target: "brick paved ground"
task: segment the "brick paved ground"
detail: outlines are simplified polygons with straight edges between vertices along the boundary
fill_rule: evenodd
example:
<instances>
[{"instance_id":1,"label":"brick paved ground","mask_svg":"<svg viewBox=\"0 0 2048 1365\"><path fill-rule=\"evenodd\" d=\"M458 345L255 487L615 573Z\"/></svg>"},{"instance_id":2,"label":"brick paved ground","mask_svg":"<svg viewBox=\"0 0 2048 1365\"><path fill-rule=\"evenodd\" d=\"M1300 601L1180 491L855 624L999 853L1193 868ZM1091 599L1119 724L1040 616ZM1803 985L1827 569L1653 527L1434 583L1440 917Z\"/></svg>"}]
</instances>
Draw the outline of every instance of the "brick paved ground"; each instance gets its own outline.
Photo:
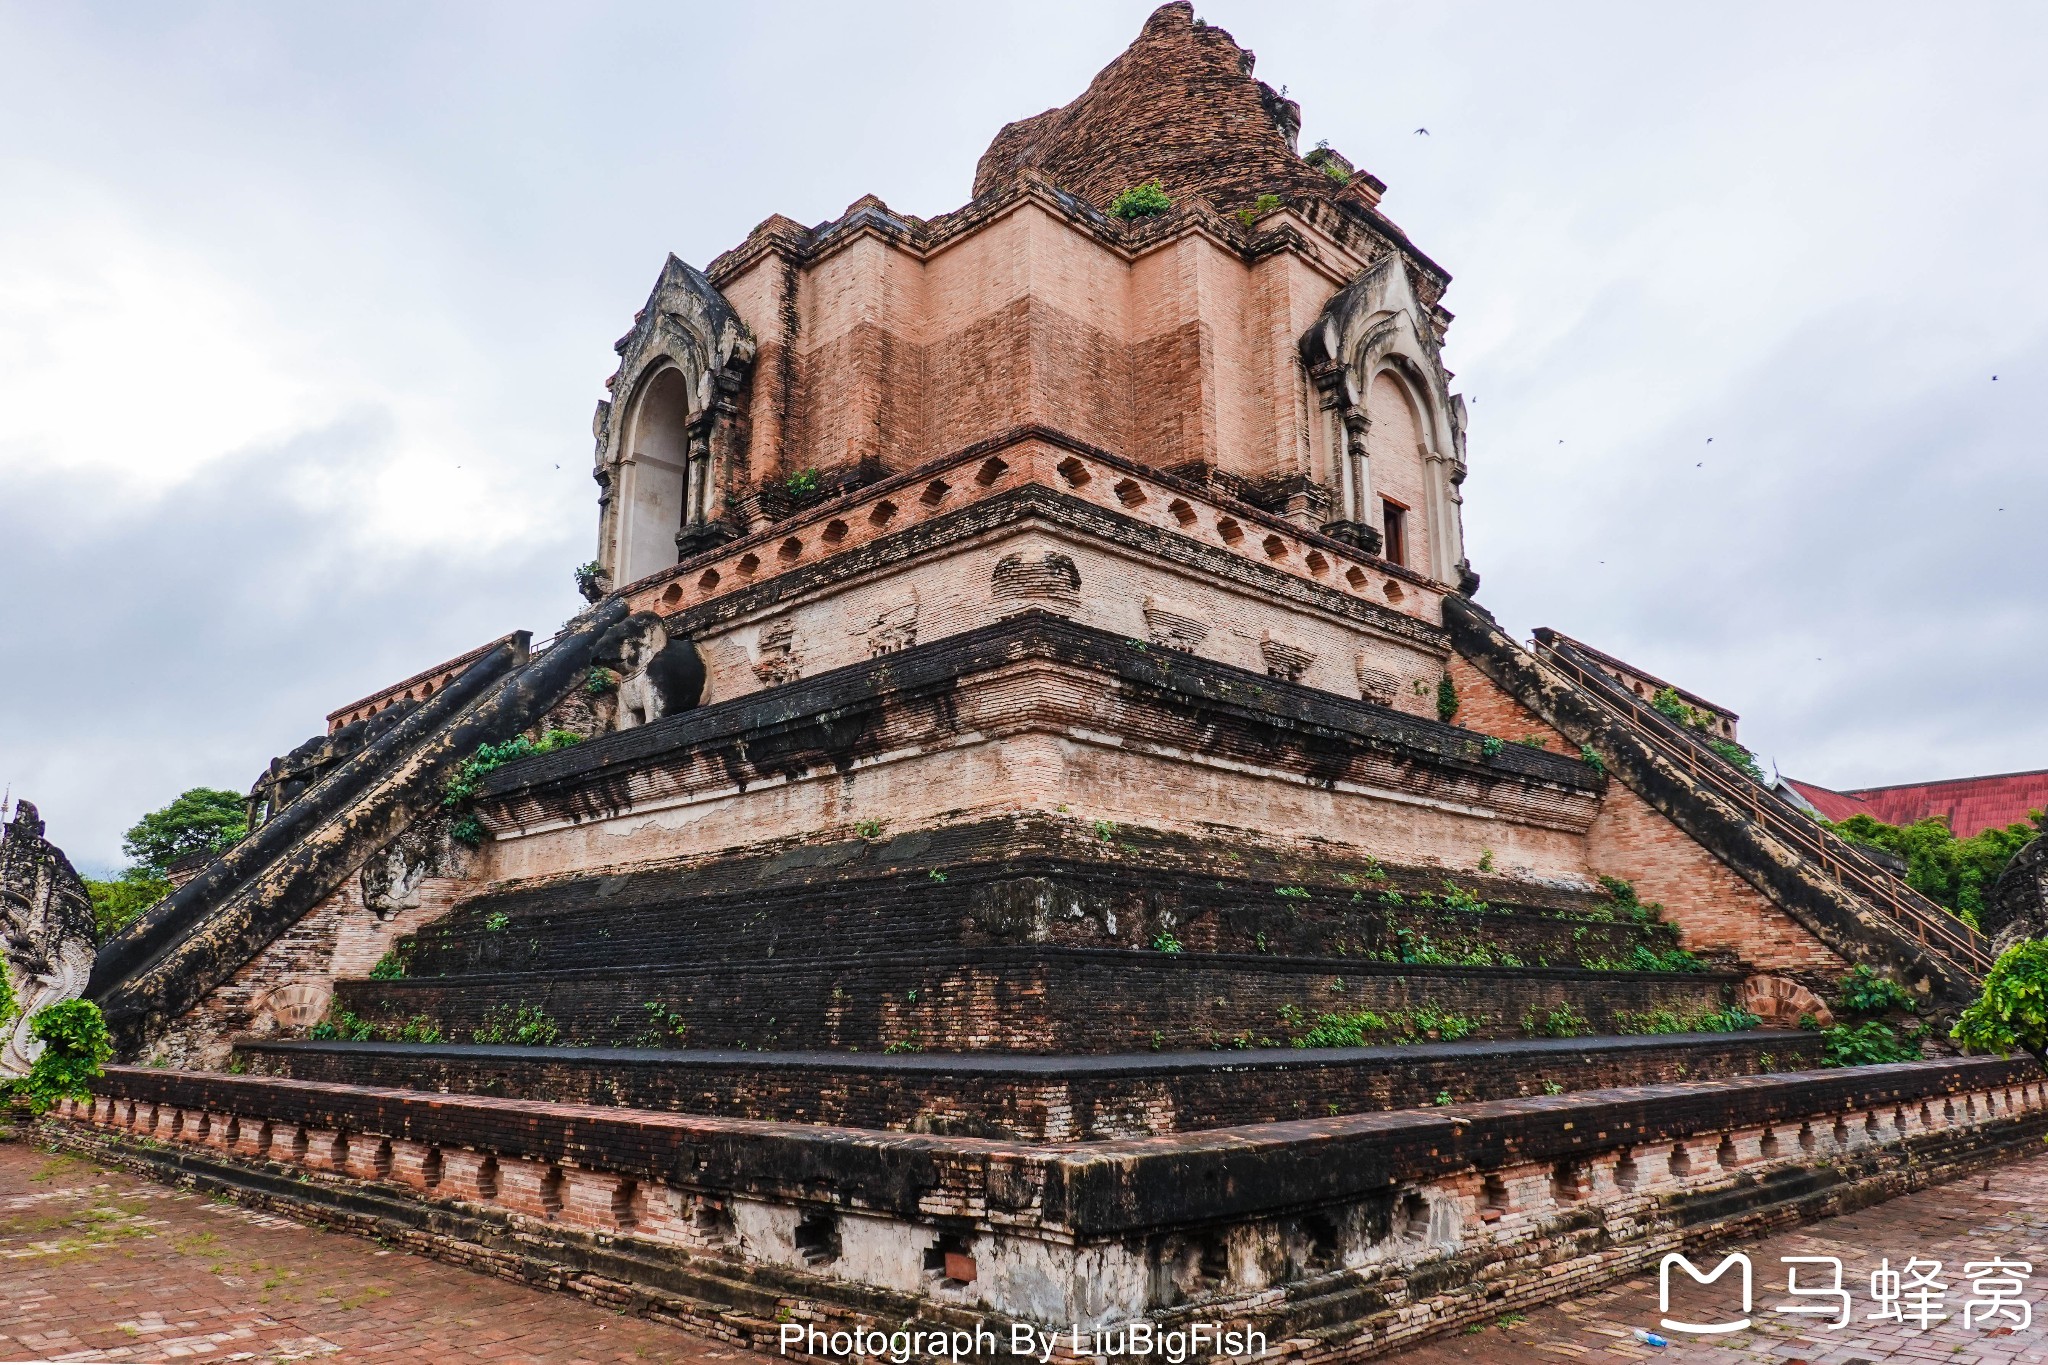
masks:
<instances>
[{"instance_id":1,"label":"brick paved ground","mask_svg":"<svg viewBox=\"0 0 2048 1365\"><path fill-rule=\"evenodd\" d=\"M767 1358L694 1337L654 1322L615 1314L563 1294L549 1293L222 1203L17 1142L0 1142L0 1361L56 1359L94 1362L368 1360L456 1365L498 1363L669 1362L763 1365Z\"/></svg>"},{"instance_id":2,"label":"brick paved ground","mask_svg":"<svg viewBox=\"0 0 2048 1365\"><path fill-rule=\"evenodd\" d=\"M1654 1276L1621 1282L1574 1302L1541 1309L1478 1331L1447 1338L1392 1356L1393 1365L1449 1365L1453 1362L1506 1362L1660 1360L1695 1365L1838 1365L1941 1362L1977 1365L2048 1361L2048 1155L1753 1243L1697 1256L1702 1273L1712 1270L1727 1250L1748 1252L1755 1272L1754 1328L1710 1342L1661 1331ZM1939 1305L1953 1316L1930 1327L1871 1322L1870 1275L1886 1257L1895 1270L1914 1257L1940 1261L1947 1292ZM1822 1319L1789 1317L1770 1310L1788 1300L1783 1255L1840 1257L1855 1320L1841 1330L1814 1330ZM2030 1263L2035 1270L2024 1295L2036 1318L2022 1330L2007 1316L1964 1329L1961 1316L1973 1296L1964 1265L1998 1256ZM1683 1321L1720 1321L1733 1296L1719 1293L1726 1279L1681 1298L1674 1292L1672 1316ZM1639 1326L1671 1338L1668 1350L1638 1345L1629 1333ZM1812 1284L1813 1267L1801 1267L1800 1284Z\"/></svg>"}]
</instances>

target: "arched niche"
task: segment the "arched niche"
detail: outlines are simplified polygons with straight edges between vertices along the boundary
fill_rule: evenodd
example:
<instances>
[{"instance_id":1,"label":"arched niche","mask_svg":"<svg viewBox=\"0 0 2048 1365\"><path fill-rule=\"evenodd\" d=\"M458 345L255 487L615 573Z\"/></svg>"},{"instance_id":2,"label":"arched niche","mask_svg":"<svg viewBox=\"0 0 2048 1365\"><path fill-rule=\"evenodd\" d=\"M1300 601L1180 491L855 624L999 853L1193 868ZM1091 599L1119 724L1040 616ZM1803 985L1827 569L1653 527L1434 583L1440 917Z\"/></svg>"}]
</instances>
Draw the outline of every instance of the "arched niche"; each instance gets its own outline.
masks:
<instances>
[{"instance_id":1,"label":"arched niche","mask_svg":"<svg viewBox=\"0 0 2048 1365\"><path fill-rule=\"evenodd\" d=\"M1360 491L1376 501L1368 516L1383 532L1383 554L1392 561L1428 574L1432 569L1434 541L1426 514L1434 496L1426 433L1428 418L1425 403L1399 365L1385 363L1374 371L1364 387L1366 467L1371 471L1370 488Z\"/></svg>"},{"instance_id":2,"label":"arched niche","mask_svg":"<svg viewBox=\"0 0 2048 1365\"><path fill-rule=\"evenodd\" d=\"M615 345L621 365L608 383L617 402L600 401L595 418L596 476L602 490L599 562L611 582L621 586L676 564L683 546L696 541L714 543L728 534L719 524L718 489L733 462L743 456L740 397L755 355L754 341L730 303L702 273L670 255L646 305L636 315L633 329Z\"/></svg>"},{"instance_id":3,"label":"arched niche","mask_svg":"<svg viewBox=\"0 0 2048 1365\"><path fill-rule=\"evenodd\" d=\"M687 372L679 365L665 362L645 377L631 403L623 437L618 497L622 502L615 582L631 582L677 562L676 532L682 527L689 482L689 428L694 398Z\"/></svg>"},{"instance_id":4,"label":"arched niche","mask_svg":"<svg viewBox=\"0 0 2048 1365\"><path fill-rule=\"evenodd\" d=\"M1317 446L1324 454L1322 476L1330 487L1342 526L1376 550L1384 548L1385 502L1402 505L1408 544L1404 565L1440 583L1461 586L1469 572L1464 561L1458 484L1464 479L1463 405L1448 391L1433 332L1398 255L1383 258L1331 298L1299 347L1325 425Z\"/></svg>"}]
</instances>

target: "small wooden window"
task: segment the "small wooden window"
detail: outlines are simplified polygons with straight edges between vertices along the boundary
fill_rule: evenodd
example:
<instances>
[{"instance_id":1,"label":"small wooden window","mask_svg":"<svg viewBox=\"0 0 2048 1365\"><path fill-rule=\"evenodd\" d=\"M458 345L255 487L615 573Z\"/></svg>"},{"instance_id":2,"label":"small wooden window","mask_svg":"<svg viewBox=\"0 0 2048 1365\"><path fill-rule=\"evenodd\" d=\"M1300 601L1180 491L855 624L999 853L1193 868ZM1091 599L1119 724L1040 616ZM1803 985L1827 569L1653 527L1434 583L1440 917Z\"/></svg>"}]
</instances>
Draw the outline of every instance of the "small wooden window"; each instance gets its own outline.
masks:
<instances>
[{"instance_id":1,"label":"small wooden window","mask_svg":"<svg viewBox=\"0 0 2048 1365\"><path fill-rule=\"evenodd\" d=\"M1407 558L1405 523L1407 509L1392 501L1383 499L1384 556L1389 562L1405 565Z\"/></svg>"}]
</instances>

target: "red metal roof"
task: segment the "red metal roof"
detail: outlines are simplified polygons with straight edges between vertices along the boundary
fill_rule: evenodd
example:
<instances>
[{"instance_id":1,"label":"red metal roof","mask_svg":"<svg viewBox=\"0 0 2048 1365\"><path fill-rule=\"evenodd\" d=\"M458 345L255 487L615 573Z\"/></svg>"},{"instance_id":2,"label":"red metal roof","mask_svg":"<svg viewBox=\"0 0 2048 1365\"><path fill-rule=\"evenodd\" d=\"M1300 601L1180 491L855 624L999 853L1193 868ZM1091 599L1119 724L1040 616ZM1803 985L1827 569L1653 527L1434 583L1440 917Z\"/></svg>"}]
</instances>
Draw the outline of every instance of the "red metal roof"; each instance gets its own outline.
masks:
<instances>
[{"instance_id":1,"label":"red metal roof","mask_svg":"<svg viewBox=\"0 0 2048 1365\"><path fill-rule=\"evenodd\" d=\"M2027 821L2029 810L2048 809L2048 769L2025 772L1962 778L1844 791L1836 791L1788 778L1783 779L1832 822L1863 812L1887 823L1904 825L1932 816L1944 816L1957 837L1969 837L1986 829Z\"/></svg>"}]
</instances>

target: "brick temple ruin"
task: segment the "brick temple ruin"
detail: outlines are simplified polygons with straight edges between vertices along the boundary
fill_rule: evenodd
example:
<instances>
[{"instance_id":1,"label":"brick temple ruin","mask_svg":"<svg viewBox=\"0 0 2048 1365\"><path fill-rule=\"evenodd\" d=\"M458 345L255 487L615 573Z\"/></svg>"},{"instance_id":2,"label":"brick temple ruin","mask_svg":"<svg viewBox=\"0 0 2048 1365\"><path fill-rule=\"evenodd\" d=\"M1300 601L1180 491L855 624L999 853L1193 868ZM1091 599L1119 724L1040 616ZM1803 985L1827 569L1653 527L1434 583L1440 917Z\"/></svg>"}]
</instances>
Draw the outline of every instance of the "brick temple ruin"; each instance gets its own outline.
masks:
<instances>
[{"instance_id":1,"label":"brick temple ruin","mask_svg":"<svg viewBox=\"0 0 2048 1365\"><path fill-rule=\"evenodd\" d=\"M595 427L601 529L583 611L543 645L517 632L333 712L327 731L271 765L252 792L253 832L100 949L90 983L123 1048L93 1103L65 1105L53 1136L160 1175L773 1349L781 1323L1247 1324L1299 1359L1355 1359L1642 1269L1664 1253L1864 1204L2037 1146L2048 1124L2042 1083L2019 1064L1964 1058L1821 1071L1815 1022L1845 968L1867 962L1942 1009L1968 996L1989 962L1987 942L1652 709L1626 665L1554 632L1520 645L1479 604L1461 527L1465 415L1441 361L1448 276L1379 211L1380 182L1329 148L1298 152L1299 107L1252 75L1252 53L1170 3L1075 101L1000 131L962 209L924 221L868 197L816 228L774 216L702 270L670 257L624 338ZM1171 209L1118 217L1116 196L1156 178ZM537 751L485 771L473 755L524 734Z\"/></svg>"}]
</instances>

